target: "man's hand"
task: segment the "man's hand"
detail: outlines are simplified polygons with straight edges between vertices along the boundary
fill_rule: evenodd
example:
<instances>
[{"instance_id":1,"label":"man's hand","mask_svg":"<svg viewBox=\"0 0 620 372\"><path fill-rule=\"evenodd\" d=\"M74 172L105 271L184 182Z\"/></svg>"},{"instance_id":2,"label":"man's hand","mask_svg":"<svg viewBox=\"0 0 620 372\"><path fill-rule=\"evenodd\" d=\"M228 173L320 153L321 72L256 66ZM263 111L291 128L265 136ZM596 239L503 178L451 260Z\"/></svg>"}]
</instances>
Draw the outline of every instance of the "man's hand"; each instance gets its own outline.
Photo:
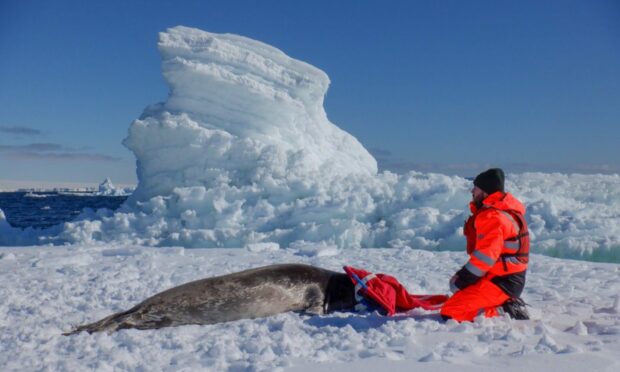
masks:
<instances>
[{"instance_id":1,"label":"man's hand","mask_svg":"<svg viewBox=\"0 0 620 372\"><path fill-rule=\"evenodd\" d=\"M467 287L477 282L480 278L473 274L465 267L463 267L458 271L454 274L450 280L450 290L454 293Z\"/></svg>"}]
</instances>

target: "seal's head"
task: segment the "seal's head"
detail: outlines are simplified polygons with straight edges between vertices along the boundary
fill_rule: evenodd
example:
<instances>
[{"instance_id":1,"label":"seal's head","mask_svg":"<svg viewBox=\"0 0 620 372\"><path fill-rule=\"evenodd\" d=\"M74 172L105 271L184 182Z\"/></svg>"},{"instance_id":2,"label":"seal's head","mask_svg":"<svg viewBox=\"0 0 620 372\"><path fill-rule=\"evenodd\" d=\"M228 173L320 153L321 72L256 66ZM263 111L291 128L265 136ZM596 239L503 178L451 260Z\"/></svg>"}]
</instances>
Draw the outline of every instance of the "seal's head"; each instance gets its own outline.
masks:
<instances>
[{"instance_id":1,"label":"seal's head","mask_svg":"<svg viewBox=\"0 0 620 372\"><path fill-rule=\"evenodd\" d=\"M324 312L327 313L335 311L341 311L353 309L356 302L354 292L354 286L349 277L345 274L334 274L329 279L326 291L325 297Z\"/></svg>"}]
</instances>

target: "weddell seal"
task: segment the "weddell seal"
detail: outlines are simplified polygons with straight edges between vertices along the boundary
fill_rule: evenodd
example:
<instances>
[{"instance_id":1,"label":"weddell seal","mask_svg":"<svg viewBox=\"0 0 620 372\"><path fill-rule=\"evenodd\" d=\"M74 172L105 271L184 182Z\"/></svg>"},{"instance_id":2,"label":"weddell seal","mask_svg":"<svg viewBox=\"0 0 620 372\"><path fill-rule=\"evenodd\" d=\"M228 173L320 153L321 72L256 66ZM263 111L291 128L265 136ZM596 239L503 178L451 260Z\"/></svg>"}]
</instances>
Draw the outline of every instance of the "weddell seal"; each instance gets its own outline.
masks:
<instances>
[{"instance_id":1,"label":"weddell seal","mask_svg":"<svg viewBox=\"0 0 620 372\"><path fill-rule=\"evenodd\" d=\"M79 326L63 335L69 335L85 331L89 333L104 331L112 332L117 330L130 328L143 329L156 329L164 327L194 324L211 324L236 320L264 317L290 311L304 312L310 314L323 314L340 310L351 310L355 305L354 286L346 274L302 264L278 264L243 271L221 276L203 279L183 284L156 294L128 310L111 315L93 323Z\"/></svg>"}]
</instances>

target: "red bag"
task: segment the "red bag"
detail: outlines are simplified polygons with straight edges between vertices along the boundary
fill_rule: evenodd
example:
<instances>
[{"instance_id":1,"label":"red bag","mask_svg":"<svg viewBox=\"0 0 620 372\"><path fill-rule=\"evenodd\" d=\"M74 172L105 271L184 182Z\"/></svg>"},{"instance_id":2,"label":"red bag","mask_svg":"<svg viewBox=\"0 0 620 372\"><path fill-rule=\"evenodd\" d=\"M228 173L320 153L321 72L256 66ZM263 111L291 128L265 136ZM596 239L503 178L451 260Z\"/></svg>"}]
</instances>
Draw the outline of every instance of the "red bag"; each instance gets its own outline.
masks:
<instances>
[{"instance_id":1,"label":"red bag","mask_svg":"<svg viewBox=\"0 0 620 372\"><path fill-rule=\"evenodd\" d=\"M356 298L361 297L367 298L381 306L387 313L390 317L398 311L407 311L416 308L422 308L428 310L438 310L448 298L450 296L437 294L433 295L420 295L410 294L403 285L399 283L397 279L392 276L385 274L373 274L362 269L358 269L348 266L344 266L343 268L352 281L355 287Z\"/></svg>"}]
</instances>

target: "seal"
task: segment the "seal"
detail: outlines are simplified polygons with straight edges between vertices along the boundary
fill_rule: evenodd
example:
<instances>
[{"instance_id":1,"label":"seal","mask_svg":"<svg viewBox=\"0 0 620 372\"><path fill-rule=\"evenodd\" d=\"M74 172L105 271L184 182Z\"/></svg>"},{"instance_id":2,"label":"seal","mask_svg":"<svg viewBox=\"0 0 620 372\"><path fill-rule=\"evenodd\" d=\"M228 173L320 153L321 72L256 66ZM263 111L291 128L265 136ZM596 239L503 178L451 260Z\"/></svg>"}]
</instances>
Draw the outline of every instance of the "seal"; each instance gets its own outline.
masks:
<instances>
[{"instance_id":1,"label":"seal","mask_svg":"<svg viewBox=\"0 0 620 372\"><path fill-rule=\"evenodd\" d=\"M132 328L144 330L193 324L211 324L242 319L250 319L269 316L289 311L302 312L315 315L325 314L330 312L351 310L355 305L354 286L346 274L302 264L277 264L243 271L226 275L208 278L186 283L159 293L143 301L129 310L113 314L93 323L78 326L71 331L62 335L69 335L85 331L89 333L104 331L112 332L117 330Z\"/></svg>"}]
</instances>

